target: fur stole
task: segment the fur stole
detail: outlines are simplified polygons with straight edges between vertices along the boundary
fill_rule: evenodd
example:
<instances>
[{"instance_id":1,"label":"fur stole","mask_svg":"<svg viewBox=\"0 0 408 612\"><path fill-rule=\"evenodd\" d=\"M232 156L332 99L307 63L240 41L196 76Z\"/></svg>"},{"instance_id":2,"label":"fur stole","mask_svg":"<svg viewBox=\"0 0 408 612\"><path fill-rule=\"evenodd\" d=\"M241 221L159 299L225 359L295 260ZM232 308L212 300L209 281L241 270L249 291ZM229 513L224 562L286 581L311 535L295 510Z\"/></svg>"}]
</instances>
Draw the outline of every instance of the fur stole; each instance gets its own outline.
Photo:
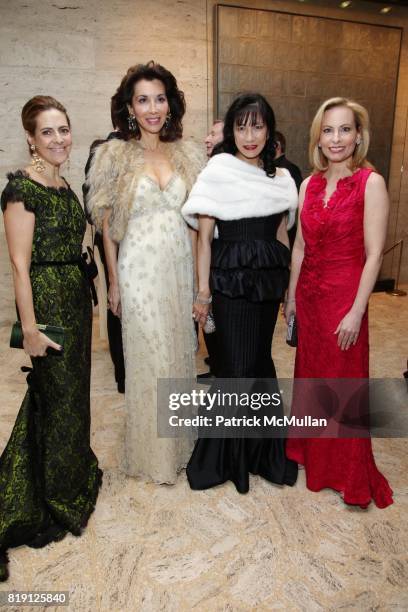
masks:
<instances>
[{"instance_id":1,"label":"fur stole","mask_svg":"<svg viewBox=\"0 0 408 612\"><path fill-rule=\"evenodd\" d=\"M86 206L89 214L97 230L102 233L103 218L107 209L113 209L109 221L110 229L110 237L116 242L120 242L125 234L131 210L133 206L137 188L137 184L144 171L144 152L140 142L133 139L128 141L113 139L102 144L96 149L86 181L88 190ZM179 140L172 143L160 143L161 149L167 153L176 173L181 177L189 193L198 174L207 161L203 148L191 141Z\"/></svg>"},{"instance_id":2,"label":"fur stole","mask_svg":"<svg viewBox=\"0 0 408 612\"><path fill-rule=\"evenodd\" d=\"M268 216L286 211L289 211L288 228L292 226L295 220L295 212L297 207L298 197L296 186L288 171L283 168L283 175L277 175L272 178L267 176L264 170L241 160L231 154L221 153L212 157L200 174L182 210L182 214L190 225L197 228L197 214L210 216L222 220L233 220L245 218Z\"/></svg>"}]
</instances>

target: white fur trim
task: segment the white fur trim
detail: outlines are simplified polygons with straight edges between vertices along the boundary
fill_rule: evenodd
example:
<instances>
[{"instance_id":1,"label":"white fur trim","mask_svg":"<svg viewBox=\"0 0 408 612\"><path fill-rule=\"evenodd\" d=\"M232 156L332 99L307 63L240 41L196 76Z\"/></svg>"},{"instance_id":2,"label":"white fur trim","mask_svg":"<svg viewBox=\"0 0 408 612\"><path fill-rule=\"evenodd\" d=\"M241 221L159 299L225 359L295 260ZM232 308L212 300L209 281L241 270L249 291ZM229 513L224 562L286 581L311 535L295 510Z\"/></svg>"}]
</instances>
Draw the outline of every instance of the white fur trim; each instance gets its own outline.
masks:
<instances>
[{"instance_id":1,"label":"white fur trim","mask_svg":"<svg viewBox=\"0 0 408 612\"><path fill-rule=\"evenodd\" d=\"M293 227L298 199L297 188L287 169L280 169L284 175L276 175L272 178L267 176L264 170L241 160L230 154L223 153L214 156L200 173L187 201L182 209L182 213L187 222L196 229L198 228L198 215L207 215L222 220L233 220L245 218L268 216L282 212L288 211L288 228Z\"/></svg>"}]
</instances>

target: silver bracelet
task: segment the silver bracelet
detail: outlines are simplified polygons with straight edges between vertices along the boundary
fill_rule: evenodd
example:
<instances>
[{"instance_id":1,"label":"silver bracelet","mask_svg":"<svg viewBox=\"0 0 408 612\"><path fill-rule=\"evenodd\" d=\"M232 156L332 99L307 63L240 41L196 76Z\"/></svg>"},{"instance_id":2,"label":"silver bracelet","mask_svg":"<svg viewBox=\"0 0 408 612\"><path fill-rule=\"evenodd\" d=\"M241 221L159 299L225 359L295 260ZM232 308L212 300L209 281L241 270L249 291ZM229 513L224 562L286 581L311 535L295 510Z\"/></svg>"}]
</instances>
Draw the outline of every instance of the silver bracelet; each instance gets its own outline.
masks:
<instances>
[{"instance_id":1,"label":"silver bracelet","mask_svg":"<svg viewBox=\"0 0 408 612\"><path fill-rule=\"evenodd\" d=\"M195 300L196 303L203 305L208 305L212 303L212 295L209 296L209 298L203 298L199 297L199 293L197 293Z\"/></svg>"}]
</instances>

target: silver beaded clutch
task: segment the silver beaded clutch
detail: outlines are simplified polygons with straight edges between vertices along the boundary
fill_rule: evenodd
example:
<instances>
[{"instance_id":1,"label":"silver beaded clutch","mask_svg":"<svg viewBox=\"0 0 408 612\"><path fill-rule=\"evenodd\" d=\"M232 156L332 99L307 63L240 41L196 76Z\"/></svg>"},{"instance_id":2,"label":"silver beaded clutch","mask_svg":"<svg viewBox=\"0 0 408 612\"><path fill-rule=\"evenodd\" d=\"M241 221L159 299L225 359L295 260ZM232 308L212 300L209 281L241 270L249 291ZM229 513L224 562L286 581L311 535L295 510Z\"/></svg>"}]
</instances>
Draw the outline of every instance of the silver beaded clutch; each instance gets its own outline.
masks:
<instances>
[{"instance_id":1,"label":"silver beaded clutch","mask_svg":"<svg viewBox=\"0 0 408 612\"><path fill-rule=\"evenodd\" d=\"M203 327L203 329L206 334L210 334L214 332L215 332L216 328L215 323L213 316L211 312L209 312L207 316L207 319L205 324Z\"/></svg>"}]
</instances>

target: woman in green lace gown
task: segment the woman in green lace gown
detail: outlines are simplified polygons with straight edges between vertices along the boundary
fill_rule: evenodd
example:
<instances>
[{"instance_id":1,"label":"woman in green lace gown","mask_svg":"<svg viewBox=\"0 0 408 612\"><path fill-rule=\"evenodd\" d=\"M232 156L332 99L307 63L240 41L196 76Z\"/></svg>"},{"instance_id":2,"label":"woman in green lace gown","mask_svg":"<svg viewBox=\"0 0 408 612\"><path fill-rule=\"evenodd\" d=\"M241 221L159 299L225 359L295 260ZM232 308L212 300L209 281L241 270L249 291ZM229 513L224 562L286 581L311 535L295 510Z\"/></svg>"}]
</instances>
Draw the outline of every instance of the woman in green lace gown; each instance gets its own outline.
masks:
<instances>
[{"instance_id":1,"label":"woman in green lace gown","mask_svg":"<svg viewBox=\"0 0 408 612\"><path fill-rule=\"evenodd\" d=\"M52 98L37 95L24 106L22 116L33 160L32 167L8 175L9 181L2 194L1 202L13 274L17 305L24 335L24 349L32 360L32 370L27 377L28 389L7 445L0 458L0 580L8 579L7 549L24 544L38 548L64 537L67 531L79 536L94 508L101 479L98 462L90 446L90 397L91 303L89 285L80 264L83 238L86 226L84 214L78 199L59 174L59 167L67 159L71 146L70 124L65 108ZM62 355L46 355L48 347L61 348L36 328L36 323L62 326L66 332Z\"/></svg>"}]
</instances>

